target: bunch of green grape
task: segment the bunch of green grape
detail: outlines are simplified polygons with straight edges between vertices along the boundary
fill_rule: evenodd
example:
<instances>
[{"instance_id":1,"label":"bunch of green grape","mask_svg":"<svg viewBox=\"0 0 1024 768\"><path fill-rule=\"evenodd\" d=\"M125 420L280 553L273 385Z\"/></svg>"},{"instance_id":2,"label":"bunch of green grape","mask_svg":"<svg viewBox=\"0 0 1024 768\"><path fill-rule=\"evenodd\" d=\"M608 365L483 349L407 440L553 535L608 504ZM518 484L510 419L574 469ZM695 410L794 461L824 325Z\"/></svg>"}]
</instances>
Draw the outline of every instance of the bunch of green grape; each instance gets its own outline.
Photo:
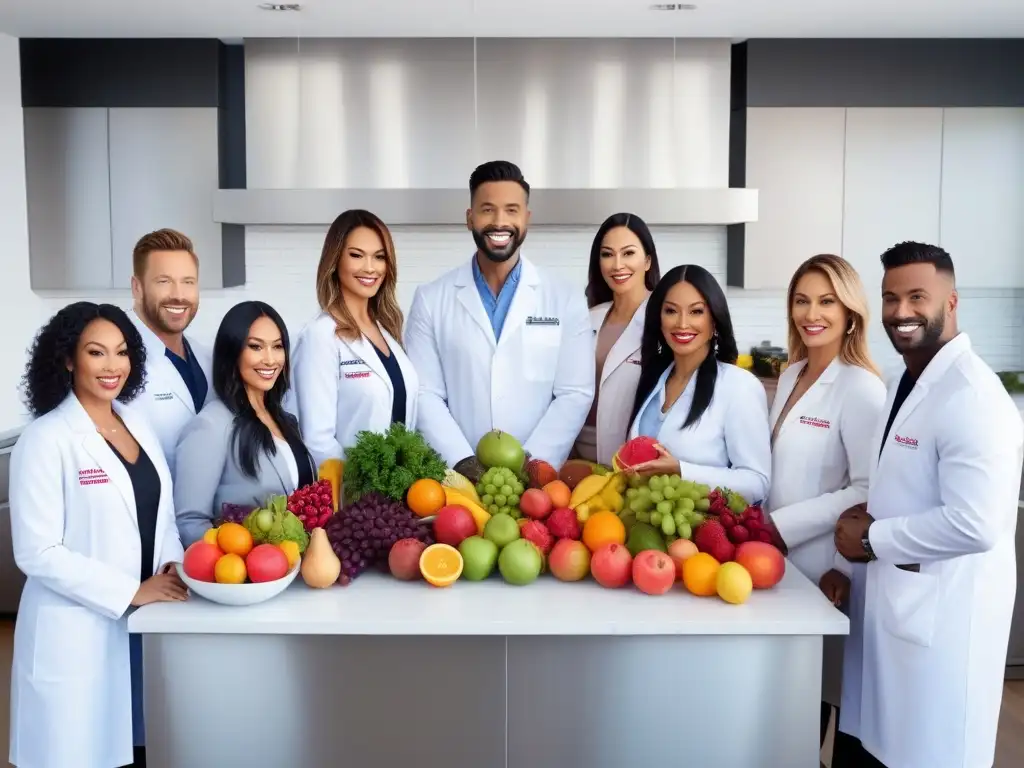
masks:
<instances>
[{"instance_id":1,"label":"bunch of green grape","mask_svg":"<svg viewBox=\"0 0 1024 768\"><path fill-rule=\"evenodd\" d=\"M627 507L638 522L648 523L660 529L664 535L690 539L696 526L703 522L710 505L708 495L711 489L706 485L683 479L677 475L657 475L646 478L632 476L626 493Z\"/></svg>"},{"instance_id":2,"label":"bunch of green grape","mask_svg":"<svg viewBox=\"0 0 1024 768\"><path fill-rule=\"evenodd\" d=\"M489 469L484 473L476 487L482 506L491 514L506 513L517 519L521 518L522 514L519 508L519 501L524 489L523 481L510 469L502 467L494 467Z\"/></svg>"}]
</instances>

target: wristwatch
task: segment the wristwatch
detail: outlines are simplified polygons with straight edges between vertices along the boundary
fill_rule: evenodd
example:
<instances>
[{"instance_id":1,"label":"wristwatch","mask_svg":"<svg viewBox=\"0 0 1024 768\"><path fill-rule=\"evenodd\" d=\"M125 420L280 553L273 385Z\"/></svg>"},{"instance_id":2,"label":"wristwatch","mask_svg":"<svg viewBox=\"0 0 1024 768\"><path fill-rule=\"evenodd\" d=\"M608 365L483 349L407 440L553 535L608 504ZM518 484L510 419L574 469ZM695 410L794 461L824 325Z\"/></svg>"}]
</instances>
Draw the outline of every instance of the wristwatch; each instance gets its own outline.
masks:
<instances>
[{"instance_id":1,"label":"wristwatch","mask_svg":"<svg viewBox=\"0 0 1024 768\"><path fill-rule=\"evenodd\" d=\"M870 544L869 537L870 523L861 540L862 547L866 553L867 563L877 559Z\"/></svg>"}]
</instances>

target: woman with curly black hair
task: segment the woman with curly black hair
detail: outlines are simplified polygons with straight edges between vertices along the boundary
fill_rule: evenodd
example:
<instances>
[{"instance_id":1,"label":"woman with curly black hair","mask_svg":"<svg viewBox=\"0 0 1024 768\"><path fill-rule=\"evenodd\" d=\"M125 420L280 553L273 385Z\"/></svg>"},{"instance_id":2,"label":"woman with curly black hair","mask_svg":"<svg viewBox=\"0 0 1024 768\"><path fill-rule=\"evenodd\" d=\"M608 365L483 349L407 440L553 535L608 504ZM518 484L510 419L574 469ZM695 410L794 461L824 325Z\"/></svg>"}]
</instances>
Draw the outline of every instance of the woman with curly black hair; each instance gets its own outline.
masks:
<instances>
[{"instance_id":1,"label":"woman with curly black hair","mask_svg":"<svg viewBox=\"0 0 1024 768\"><path fill-rule=\"evenodd\" d=\"M142 338L123 310L111 305L77 302L57 312L36 336L24 379L26 403L34 417L14 447L10 468L10 506L14 559L27 578L18 611L12 669L10 760L15 766L93 766L103 768L144 764L141 684L141 646L127 633L126 616L132 606L186 599L187 590L172 568L183 554L174 519L170 473L157 439L142 417L125 406L142 390L145 353Z\"/></svg>"},{"instance_id":2,"label":"woman with curly black hair","mask_svg":"<svg viewBox=\"0 0 1024 768\"><path fill-rule=\"evenodd\" d=\"M290 383L289 336L282 318L270 305L259 301L244 301L226 312L216 336L213 353L213 386L216 396L184 428L177 444L175 474L182 481L175 484L175 505L179 532L185 547L200 539L221 516L222 505L260 506L272 495L289 495L297 488L313 483L316 470L300 437L297 420L283 409L282 402Z\"/></svg>"}]
</instances>

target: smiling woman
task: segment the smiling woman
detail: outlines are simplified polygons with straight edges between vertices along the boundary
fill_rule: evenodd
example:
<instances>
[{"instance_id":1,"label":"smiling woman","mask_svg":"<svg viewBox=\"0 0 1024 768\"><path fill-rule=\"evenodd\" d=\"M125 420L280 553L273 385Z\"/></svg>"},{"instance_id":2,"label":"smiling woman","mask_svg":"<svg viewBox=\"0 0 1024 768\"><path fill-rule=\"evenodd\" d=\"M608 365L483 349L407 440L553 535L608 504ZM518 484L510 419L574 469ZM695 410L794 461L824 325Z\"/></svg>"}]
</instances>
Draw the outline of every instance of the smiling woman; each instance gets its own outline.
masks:
<instances>
[{"instance_id":1,"label":"smiling woman","mask_svg":"<svg viewBox=\"0 0 1024 768\"><path fill-rule=\"evenodd\" d=\"M141 391L147 351L140 334L123 310L111 305L77 302L61 310L38 332L24 378L26 400L35 418L16 443L11 462L10 510L14 560L27 577L18 613L12 670L11 761L18 765L128 765L142 761L145 740L142 707L141 640L129 638L123 618L131 606L186 597L185 587L168 566L183 555L174 520L169 470L157 438L141 415L125 407ZM68 638L73 638L74 653L67 653ZM50 738L59 728L61 738Z\"/></svg>"},{"instance_id":2,"label":"smiling woman","mask_svg":"<svg viewBox=\"0 0 1024 768\"><path fill-rule=\"evenodd\" d=\"M213 384L218 399L209 403L183 431L177 447L175 474L182 480L174 486L178 525L185 547L202 537L220 516L223 504L260 505L271 494L290 495L295 489L313 482L315 473L309 454L301 440L296 419L284 410L282 403L289 386L289 337L281 316L269 305L259 301L245 301L230 309L221 323L214 345Z\"/></svg>"},{"instance_id":3,"label":"smiling woman","mask_svg":"<svg viewBox=\"0 0 1024 768\"><path fill-rule=\"evenodd\" d=\"M321 311L301 332L295 351L295 404L290 409L297 414L304 439L318 465L330 458L344 458L346 448L351 447L360 431L385 432L395 421L415 429L418 378L402 346L403 317L396 298L397 260L390 231L378 217L366 210L348 210L339 215L327 232L317 273L317 295Z\"/></svg>"}]
</instances>

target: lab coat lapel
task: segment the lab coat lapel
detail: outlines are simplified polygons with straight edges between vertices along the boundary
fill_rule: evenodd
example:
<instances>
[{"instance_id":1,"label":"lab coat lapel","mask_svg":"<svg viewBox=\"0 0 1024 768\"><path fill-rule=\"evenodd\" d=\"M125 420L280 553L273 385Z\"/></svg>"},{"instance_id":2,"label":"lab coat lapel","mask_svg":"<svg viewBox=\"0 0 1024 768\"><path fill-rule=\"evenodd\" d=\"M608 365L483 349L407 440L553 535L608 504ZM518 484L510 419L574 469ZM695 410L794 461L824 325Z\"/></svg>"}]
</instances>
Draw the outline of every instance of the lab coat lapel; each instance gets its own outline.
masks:
<instances>
[{"instance_id":1,"label":"lab coat lapel","mask_svg":"<svg viewBox=\"0 0 1024 768\"><path fill-rule=\"evenodd\" d=\"M121 461L100 433L74 394L70 394L60 406L71 429L81 437L82 445L96 463L100 473L89 473L90 467L80 468L77 481L81 485L102 482L104 477L115 486L121 496L133 526L137 529L138 523L134 492L129 476Z\"/></svg>"},{"instance_id":2,"label":"lab coat lapel","mask_svg":"<svg viewBox=\"0 0 1024 768\"><path fill-rule=\"evenodd\" d=\"M502 330L498 345L500 346L513 337L519 327L523 326L535 310L535 287L539 282L539 275L535 267L522 256L520 256L522 266L518 285L513 296Z\"/></svg>"},{"instance_id":3,"label":"lab coat lapel","mask_svg":"<svg viewBox=\"0 0 1024 768\"><path fill-rule=\"evenodd\" d=\"M491 323L479 294L474 277L472 259L456 274L457 298L459 302L469 315L480 327L484 332L485 337L491 342L492 348L496 345L496 341Z\"/></svg>"},{"instance_id":4,"label":"lab coat lapel","mask_svg":"<svg viewBox=\"0 0 1024 768\"><path fill-rule=\"evenodd\" d=\"M163 342L142 320L133 310L130 316L140 333L146 347L147 363L151 379L157 379L162 387L157 391L163 391L163 385L191 411L195 414L195 406L192 396L177 369L167 356L167 348ZM208 395L212 388L212 382L208 382Z\"/></svg>"},{"instance_id":5,"label":"lab coat lapel","mask_svg":"<svg viewBox=\"0 0 1024 768\"><path fill-rule=\"evenodd\" d=\"M942 378L959 356L972 348L967 334L961 333L944 345L926 367L894 419L889 433L889 437L896 435L912 413L925 399L931 386ZM885 444L879 454L879 462L885 451ZM889 415L888 410L884 415L886 421ZM887 437L886 444L892 441ZM892 407L891 399L887 404Z\"/></svg>"},{"instance_id":6,"label":"lab coat lapel","mask_svg":"<svg viewBox=\"0 0 1024 768\"><path fill-rule=\"evenodd\" d=\"M826 395L829 389L839 372L842 363L836 357L818 378L797 401L793 403L784 418L776 439L792 424L793 419L802 416L815 416L810 410L816 407ZM773 431L783 408L795 389L799 379L798 375L790 378L790 382L784 391L777 391L773 407L777 404L779 409L773 416L771 427ZM806 361L801 361L802 366L806 366Z\"/></svg>"},{"instance_id":7,"label":"lab coat lapel","mask_svg":"<svg viewBox=\"0 0 1024 768\"><path fill-rule=\"evenodd\" d=\"M393 395L393 389L391 380L383 363L380 358L374 345L368 338L361 334L353 344L353 349L364 362L368 366L382 379L389 391Z\"/></svg>"},{"instance_id":8,"label":"lab coat lapel","mask_svg":"<svg viewBox=\"0 0 1024 768\"><path fill-rule=\"evenodd\" d=\"M609 352L602 369L600 382L602 385L609 375L625 362L630 355L640 346L648 301L646 298L635 312L633 316Z\"/></svg>"}]
</instances>

